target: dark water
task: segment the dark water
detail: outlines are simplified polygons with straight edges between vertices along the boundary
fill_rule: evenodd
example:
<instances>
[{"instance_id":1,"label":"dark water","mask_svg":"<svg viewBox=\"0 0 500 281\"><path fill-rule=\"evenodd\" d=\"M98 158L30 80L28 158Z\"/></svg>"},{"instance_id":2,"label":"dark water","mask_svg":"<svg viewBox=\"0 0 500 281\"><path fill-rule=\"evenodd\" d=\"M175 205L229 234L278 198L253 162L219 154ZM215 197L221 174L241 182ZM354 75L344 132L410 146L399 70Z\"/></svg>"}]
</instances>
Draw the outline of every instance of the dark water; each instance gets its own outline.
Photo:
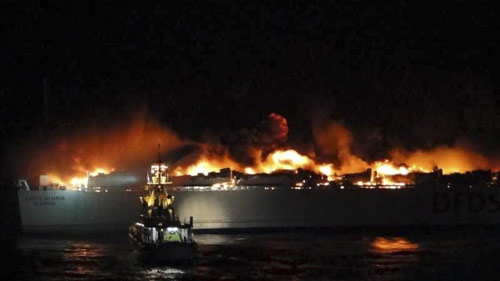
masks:
<instances>
[{"instance_id":1,"label":"dark water","mask_svg":"<svg viewBox=\"0 0 500 281\"><path fill-rule=\"evenodd\" d=\"M26 236L20 239L4 262L3 279L22 280L212 280L406 280L500 280L500 237L498 233L482 232L472 233L438 232L397 235L364 234L354 233L311 233L304 231L292 233L244 234L218 235L200 234L196 236L199 247L200 256L192 264L151 264L140 262L136 252L132 250L124 236L56 238L52 237Z\"/></svg>"}]
</instances>

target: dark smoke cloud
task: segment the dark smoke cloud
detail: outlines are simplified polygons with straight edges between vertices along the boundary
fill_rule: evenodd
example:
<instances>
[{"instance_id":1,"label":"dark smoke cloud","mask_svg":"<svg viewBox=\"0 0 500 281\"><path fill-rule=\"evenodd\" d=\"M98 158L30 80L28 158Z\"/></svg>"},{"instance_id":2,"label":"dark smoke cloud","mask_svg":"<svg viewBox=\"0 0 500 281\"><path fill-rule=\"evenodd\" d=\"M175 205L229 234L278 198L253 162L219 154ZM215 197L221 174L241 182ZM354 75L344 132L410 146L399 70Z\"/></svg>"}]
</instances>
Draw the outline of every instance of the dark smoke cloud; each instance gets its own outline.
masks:
<instances>
[{"instance_id":1,"label":"dark smoke cloud","mask_svg":"<svg viewBox=\"0 0 500 281\"><path fill-rule=\"evenodd\" d=\"M287 121L284 117L276 113L271 113L255 127L250 129L246 128L240 130L234 133L231 133L221 139L221 143L228 148L229 156L238 162L251 166L256 163L256 156L255 152L258 150L262 152L261 156L265 157L270 152L282 146L286 143L289 131Z\"/></svg>"}]
</instances>

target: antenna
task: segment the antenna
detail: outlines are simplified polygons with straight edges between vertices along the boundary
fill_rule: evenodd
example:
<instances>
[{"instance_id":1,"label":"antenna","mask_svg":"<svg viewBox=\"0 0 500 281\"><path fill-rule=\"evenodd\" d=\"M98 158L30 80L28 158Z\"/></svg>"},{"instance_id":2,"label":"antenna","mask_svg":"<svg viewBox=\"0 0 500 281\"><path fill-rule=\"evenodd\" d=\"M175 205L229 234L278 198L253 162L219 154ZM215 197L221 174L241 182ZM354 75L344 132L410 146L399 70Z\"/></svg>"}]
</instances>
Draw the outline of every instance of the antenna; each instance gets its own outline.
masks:
<instances>
[{"instance_id":1,"label":"antenna","mask_svg":"<svg viewBox=\"0 0 500 281\"><path fill-rule=\"evenodd\" d=\"M160 143L158 143L158 180L157 178L158 184L161 184L161 160L160 147Z\"/></svg>"},{"instance_id":2,"label":"antenna","mask_svg":"<svg viewBox=\"0 0 500 281\"><path fill-rule=\"evenodd\" d=\"M161 163L161 159L160 148L160 143L158 143L158 162Z\"/></svg>"}]
</instances>

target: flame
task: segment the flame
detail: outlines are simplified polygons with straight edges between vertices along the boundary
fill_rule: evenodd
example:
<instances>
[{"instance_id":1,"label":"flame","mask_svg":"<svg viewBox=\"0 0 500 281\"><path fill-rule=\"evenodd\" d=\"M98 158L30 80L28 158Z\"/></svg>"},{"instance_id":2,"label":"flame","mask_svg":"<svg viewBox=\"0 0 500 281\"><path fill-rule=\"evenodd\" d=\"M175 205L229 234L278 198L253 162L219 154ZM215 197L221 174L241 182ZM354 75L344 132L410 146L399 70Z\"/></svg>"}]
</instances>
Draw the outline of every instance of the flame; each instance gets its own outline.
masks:
<instances>
[{"instance_id":1,"label":"flame","mask_svg":"<svg viewBox=\"0 0 500 281\"><path fill-rule=\"evenodd\" d=\"M221 167L208 162L203 160L203 161L197 163L186 168L186 172L185 173L192 176L200 174L208 175L208 173L213 172L215 172L221 169ZM183 173L179 171L181 174Z\"/></svg>"},{"instance_id":2,"label":"flame","mask_svg":"<svg viewBox=\"0 0 500 281\"><path fill-rule=\"evenodd\" d=\"M339 174L362 172L369 167L368 163L352 153L351 148L353 138L350 132L345 127L338 123L333 122L323 126L316 126L314 129L314 137L316 145L320 148L321 154L325 154L330 160L336 159L340 162L336 167Z\"/></svg>"},{"instance_id":3,"label":"flame","mask_svg":"<svg viewBox=\"0 0 500 281\"><path fill-rule=\"evenodd\" d=\"M218 158L202 156L197 162L185 168L178 167L176 170L176 175L193 175L202 174L206 175L211 172L218 172L220 169L228 167L234 170L240 169L248 174L265 173L272 173L281 170L288 170L307 169L322 175L326 176L329 181L338 180L337 175L353 172L358 172L361 166L371 168L374 172L371 177L370 181L359 181L353 184L368 188L377 188L398 189L402 188L411 183L410 178L403 181L393 180L399 176L404 177L416 172L420 172L427 173L433 171L430 164L422 165L416 160L415 155L424 155L435 154L435 151L428 152L420 151L415 154L411 154L407 161L401 154L393 154L395 159L387 159L369 164L358 158L353 156L346 157L348 162L341 165L340 169L336 169L334 163L318 163L312 158L302 154L293 149L282 150L278 149L267 155L264 160L258 162L253 166L243 167L226 156ZM466 165L468 159L462 155L475 155L460 150L456 151L447 150L444 156L457 167L461 164L464 167L471 167ZM450 169L451 165L445 166L444 172L467 171L463 169ZM457 163L453 162L455 154L459 156Z\"/></svg>"},{"instance_id":4,"label":"flame","mask_svg":"<svg viewBox=\"0 0 500 281\"><path fill-rule=\"evenodd\" d=\"M332 164L322 164L324 165L319 165L318 169L319 173L323 174L323 175L327 176L328 180L330 181L334 180L335 171Z\"/></svg>"},{"instance_id":5,"label":"flame","mask_svg":"<svg viewBox=\"0 0 500 281\"><path fill-rule=\"evenodd\" d=\"M387 160L383 161L385 162L376 162L373 166L374 170L376 171L378 175L407 175L410 171L410 169L409 169L403 165L402 165L398 167L392 163Z\"/></svg>"},{"instance_id":6,"label":"flame","mask_svg":"<svg viewBox=\"0 0 500 281\"><path fill-rule=\"evenodd\" d=\"M200 174L208 175L211 172L217 172L221 169L226 168L230 168L234 170L242 169L246 174L267 173L271 173L282 170L296 170L300 168L312 170L333 179L336 172L332 164L316 164L312 158L301 154L295 150L291 149L287 149L285 150L276 150L269 154L264 160L260 161L251 167L247 166L243 167L239 164L231 160L227 157L213 158L215 157L202 156L193 164L186 167L187 168L177 167L175 171L176 176L187 175L191 175L192 176ZM262 152L260 151L256 153L260 156Z\"/></svg>"},{"instance_id":7,"label":"flame","mask_svg":"<svg viewBox=\"0 0 500 281\"><path fill-rule=\"evenodd\" d=\"M41 149L38 154L32 157L33 175L49 175L52 183L70 188L87 184L87 170L89 176L109 173L115 170L141 170L148 166L151 161L160 152L167 152L186 143L182 141L173 133L150 118L143 114L136 114L129 120L121 120L120 124L110 128L100 128L100 125L90 126L80 131L65 135L57 136L51 144ZM158 150L158 143L161 143L161 151Z\"/></svg>"},{"instance_id":8,"label":"flame","mask_svg":"<svg viewBox=\"0 0 500 281\"><path fill-rule=\"evenodd\" d=\"M207 175L211 172L218 172L222 169L227 168L236 169L240 169L241 167L238 163L230 159L227 155L219 156L209 155L204 154L193 164L189 165L186 167L179 166L175 168L175 172L177 176L185 175L189 175L194 176L200 174Z\"/></svg>"},{"instance_id":9,"label":"flame","mask_svg":"<svg viewBox=\"0 0 500 281\"><path fill-rule=\"evenodd\" d=\"M73 177L70 181L70 185L75 187L80 186L87 186L88 182L88 178L86 177Z\"/></svg>"},{"instance_id":10,"label":"flame","mask_svg":"<svg viewBox=\"0 0 500 281\"><path fill-rule=\"evenodd\" d=\"M93 171L89 172L89 175L92 176L96 176L100 174L108 174L114 170L114 169L97 168L96 167Z\"/></svg>"},{"instance_id":11,"label":"flame","mask_svg":"<svg viewBox=\"0 0 500 281\"><path fill-rule=\"evenodd\" d=\"M297 151L290 149L286 150L279 150L275 151L267 156L266 160L260 164L260 170L266 173L271 173L278 170L295 170L299 168L305 168L310 166L314 163L309 157L301 155Z\"/></svg>"},{"instance_id":12,"label":"flame","mask_svg":"<svg viewBox=\"0 0 500 281\"><path fill-rule=\"evenodd\" d=\"M347 128L338 123L328 123L313 128L314 148L306 155L286 145L288 126L286 119L279 114L270 114L263 126L265 133L248 133L252 138L245 150L252 160L242 164L236 160L230 149L217 142L207 143L180 140L175 134L142 115L112 130L91 130L84 134L79 133L73 136L61 138L56 144L43 151L34 163L35 169L40 174L49 174L52 182L69 187L85 186L88 180L87 176L111 173L114 169L123 170L136 166L145 167L157 155L157 144L161 142L163 152L188 144L194 144L200 147L200 151L187 161L181 162L173 170L174 175L207 175L211 172L218 172L224 168L245 172L246 174L271 173L282 170L306 169L325 176L329 181L338 180L340 175L351 173L359 173L371 168L372 174L369 180L358 181L353 184L369 188L401 188L410 182L404 178L416 172L431 172L437 167L441 168L444 174L469 171L476 169L488 169L492 164L483 156L471 150L460 146L448 147L439 147L429 150L408 151L401 149L390 150L388 159L377 161L367 161L354 153L352 146L354 138Z\"/></svg>"},{"instance_id":13,"label":"flame","mask_svg":"<svg viewBox=\"0 0 500 281\"><path fill-rule=\"evenodd\" d=\"M431 171L436 167L442 169L444 174L457 173L461 173L477 169L487 169L491 167L491 163L483 156L471 150L458 146L453 147L439 147L429 150L418 150L410 152L399 149L395 149L391 151L391 157L394 161L403 162L414 167L418 167L424 171Z\"/></svg>"},{"instance_id":14,"label":"flame","mask_svg":"<svg viewBox=\"0 0 500 281\"><path fill-rule=\"evenodd\" d=\"M243 168L242 170L249 174L262 173L271 173L280 170L295 170L299 168L314 167L314 161L308 157L300 154L296 151L291 149L287 150L277 150L269 154L264 161L261 161L253 167L243 167L239 164L225 156L217 158L217 157L202 156L193 164L185 168L177 167L176 172L179 175L193 175L202 174L206 175L211 172L217 172L221 169L228 167L232 169L239 169ZM260 155L260 151L257 153Z\"/></svg>"},{"instance_id":15,"label":"flame","mask_svg":"<svg viewBox=\"0 0 500 281\"><path fill-rule=\"evenodd\" d=\"M100 168L98 167L91 171L85 172L85 175L79 176L74 176L67 179L63 179L63 178L55 174L49 174L50 181L51 185L64 186L69 189L77 189L81 187L87 187L89 176L95 176L101 174L108 174L114 170L115 169L110 169Z\"/></svg>"},{"instance_id":16,"label":"flame","mask_svg":"<svg viewBox=\"0 0 500 281\"><path fill-rule=\"evenodd\" d=\"M256 173L254 169L250 167L246 167L244 170L245 173L248 174L254 174Z\"/></svg>"}]
</instances>

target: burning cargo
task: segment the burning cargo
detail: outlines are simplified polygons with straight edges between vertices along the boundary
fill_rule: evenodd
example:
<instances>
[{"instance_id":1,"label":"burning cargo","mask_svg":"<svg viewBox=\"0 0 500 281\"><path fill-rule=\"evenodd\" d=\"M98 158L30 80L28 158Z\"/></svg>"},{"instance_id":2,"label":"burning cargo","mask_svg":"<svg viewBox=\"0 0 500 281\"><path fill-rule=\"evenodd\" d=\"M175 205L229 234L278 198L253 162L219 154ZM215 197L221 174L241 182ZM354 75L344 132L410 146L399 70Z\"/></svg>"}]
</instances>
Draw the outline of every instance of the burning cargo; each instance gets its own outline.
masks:
<instances>
[{"instance_id":1,"label":"burning cargo","mask_svg":"<svg viewBox=\"0 0 500 281\"><path fill-rule=\"evenodd\" d=\"M432 226L437 225L452 226L470 224L494 225L500 222L500 208L495 207L500 200L500 187L497 174L486 171L481 171L443 176L439 170L429 173L407 174L407 180L416 179L409 184L401 183L396 190L388 190L394 187L394 183L380 183L372 182L373 173L369 170L362 173L345 175L340 181L327 181L326 177L307 170L281 171L269 174L248 174L224 169L219 172L205 175L172 177L166 187L176 199L174 205L179 214L188 214L197 218L193 229L220 230L230 228L318 227L391 226ZM136 179L121 173L112 173L105 177L101 175L91 177L88 182L107 188L108 192L102 193L67 190L34 191L18 190L23 227L25 231L55 231L69 228L90 230L105 227L115 229L125 228L138 218L140 207L137 197L146 195L145 189L131 190L117 187L137 183ZM452 198L472 198L472 206L455 203ZM476 206L477 201L490 203L482 209ZM353 187L343 190L336 188L348 183ZM195 189L185 183L194 184L207 187ZM453 203L455 207L448 208Z\"/></svg>"},{"instance_id":2,"label":"burning cargo","mask_svg":"<svg viewBox=\"0 0 500 281\"><path fill-rule=\"evenodd\" d=\"M180 139L154 122L134 123L128 130L125 126L113 133L88 139L75 137L63 146L73 148L59 153L60 147L56 145L45 154L60 156L61 161L50 161L54 166L48 166L41 156L39 163L41 173L50 174L50 181L69 188L65 190L30 191L26 188L18 193L24 229L48 229L71 226L106 226L110 227L127 226L137 219L138 210L137 197L145 195L145 190L127 188L131 185L144 186L146 179L113 171L134 167L153 158L152 141L162 139L171 150L187 145L197 147L171 167L172 178L165 175L176 201L176 211L196 216L195 229L213 229L267 227L306 227L393 226L487 224L498 224L500 220L500 208L495 208L496 201L500 202L498 175L485 170L495 169L495 162L471 150L458 146L451 147L441 146L426 150L407 151L395 148L385 151L386 159L369 161L352 152L353 137L345 127L337 123L320 124L312 129L312 139L298 150L287 145L288 124L285 118L277 114L270 114L263 124L264 130L247 130L243 135L248 137L242 144L217 141L200 142ZM482 198L492 206L486 208L467 208L454 202L454 198ZM90 187L87 192L77 191L84 182ZM456 210L442 207L453 203L458 206ZM92 192L97 186L110 192ZM55 163L72 163L75 165L55 165ZM449 199L446 204L440 204L444 197ZM158 172L152 165L151 174Z\"/></svg>"},{"instance_id":3,"label":"burning cargo","mask_svg":"<svg viewBox=\"0 0 500 281\"><path fill-rule=\"evenodd\" d=\"M88 177L88 188L91 189L104 188L109 189L129 187L133 187L141 184L141 178L131 173L125 172L116 172L108 174L99 174L95 176Z\"/></svg>"}]
</instances>

